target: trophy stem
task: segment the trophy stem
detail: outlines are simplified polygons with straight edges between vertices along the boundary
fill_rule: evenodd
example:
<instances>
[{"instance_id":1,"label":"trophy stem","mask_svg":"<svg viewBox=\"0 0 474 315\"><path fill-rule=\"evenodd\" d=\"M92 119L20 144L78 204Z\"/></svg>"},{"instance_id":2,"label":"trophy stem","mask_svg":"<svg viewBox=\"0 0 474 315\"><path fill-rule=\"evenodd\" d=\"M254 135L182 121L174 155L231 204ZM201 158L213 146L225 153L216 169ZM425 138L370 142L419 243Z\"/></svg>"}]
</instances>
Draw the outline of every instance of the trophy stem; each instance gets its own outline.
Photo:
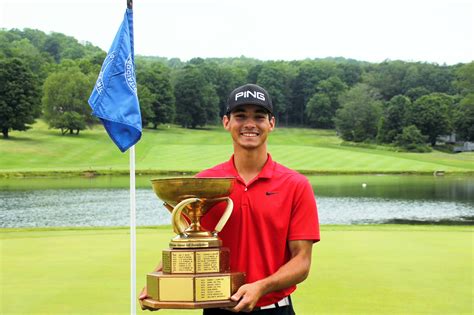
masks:
<instances>
[{"instance_id":1,"label":"trophy stem","mask_svg":"<svg viewBox=\"0 0 474 315\"><path fill-rule=\"evenodd\" d=\"M202 228L199 222L199 221L195 222L192 222L189 227L186 231L193 231L197 232L198 231L202 231Z\"/></svg>"}]
</instances>

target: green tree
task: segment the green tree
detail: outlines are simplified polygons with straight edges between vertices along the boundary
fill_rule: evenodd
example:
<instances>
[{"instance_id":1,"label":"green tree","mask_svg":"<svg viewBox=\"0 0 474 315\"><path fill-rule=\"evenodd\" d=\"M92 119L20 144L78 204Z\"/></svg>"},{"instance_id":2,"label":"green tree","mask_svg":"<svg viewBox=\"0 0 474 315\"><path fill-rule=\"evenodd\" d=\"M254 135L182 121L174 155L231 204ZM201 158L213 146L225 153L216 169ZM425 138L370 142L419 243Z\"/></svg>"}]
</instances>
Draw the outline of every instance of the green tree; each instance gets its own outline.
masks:
<instances>
[{"instance_id":1,"label":"green tree","mask_svg":"<svg viewBox=\"0 0 474 315\"><path fill-rule=\"evenodd\" d=\"M337 76L333 76L325 80L319 82L316 88L318 92L309 100L305 110L307 117L307 121L312 127L323 128L334 128L334 117L337 110L340 106L339 101L339 96L347 89L347 85Z\"/></svg>"},{"instance_id":2,"label":"green tree","mask_svg":"<svg viewBox=\"0 0 474 315\"><path fill-rule=\"evenodd\" d=\"M284 122L287 126L288 122L288 112L290 89L291 76L290 71L286 64L282 62L268 62L263 65L257 79L257 84L261 86L267 90L271 97L275 116L278 122Z\"/></svg>"},{"instance_id":3,"label":"green tree","mask_svg":"<svg viewBox=\"0 0 474 315\"><path fill-rule=\"evenodd\" d=\"M474 141L474 93L470 93L463 98L460 102L458 107L454 111L454 128L458 137L463 140L470 141Z\"/></svg>"},{"instance_id":4,"label":"green tree","mask_svg":"<svg viewBox=\"0 0 474 315\"><path fill-rule=\"evenodd\" d=\"M216 92L219 98L219 116L221 117L225 114L227 106L227 99L231 91L236 88L246 83L246 79L247 73L244 69L230 66L226 65L220 65L217 70L217 79Z\"/></svg>"},{"instance_id":5,"label":"green tree","mask_svg":"<svg viewBox=\"0 0 474 315\"><path fill-rule=\"evenodd\" d=\"M397 95L392 98L387 104L385 108L381 119L380 119L378 131L377 136L377 141L383 143L391 143L395 140L396 136L402 133L403 128L405 125L405 112L407 107L411 105L410 99L402 95Z\"/></svg>"},{"instance_id":6,"label":"green tree","mask_svg":"<svg viewBox=\"0 0 474 315\"><path fill-rule=\"evenodd\" d=\"M361 142L367 140L374 139L377 133L377 127L382 111L382 106L378 95L372 88L365 84L357 84L351 89L341 95L340 100L341 108L336 111L335 121L336 129L343 139L349 141Z\"/></svg>"},{"instance_id":7,"label":"green tree","mask_svg":"<svg viewBox=\"0 0 474 315\"><path fill-rule=\"evenodd\" d=\"M418 97L434 92L447 93L453 92L452 86L452 82L454 78L452 68L447 66L440 66L435 64L423 63L417 62L419 63L406 63L406 71L401 83L401 90L405 95L410 97L414 101L412 97L408 95L408 91L421 88L428 92L421 95L418 94ZM422 91L418 89L418 93Z\"/></svg>"},{"instance_id":8,"label":"green tree","mask_svg":"<svg viewBox=\"0 0 474 315\"><path fill-rule=\"evenodd\" d=\"M219 110L218 106L219 102L219 97L217 94L215 86L209 83L203 87L202 94L203 101L205 106L206 114L206 124L218 124L218 116Z\"/></svg>"},{"instance_id":9,"label":"green tree","mask_svg":"<svg viewBox=\"0 0 474 315\"><path fill-rule=\"evenodd\" d=\"M211 59L196 58L193 58L187 63L196 67L200 72L204 78L207 83L215 84L217 83L218 73L218 66L217 62Z\"/></svg>"},{"instance_id":10,"label":"green tree","mask_svg":"<svg viewBox=\"0 0 474 315\"><path fill-rule=\"evenodd\" d=\"M296 73L290 84L291 92L288 111L289 115L289 123L304 125L306 122L307 115L305 111L308 101L317 91L317 86L320 81L325 80L334 75L338 76L338 74L341 70L337 68L337 64L332 61L323 60L313 61L306 60L297 65Z\"/></svg>"},{"instance_id":11,"label":"green tree","mask_svg":"<svg viewBox=\"0 0 474 315\"><path fill-rule=\"evenodd\" d=\"M213 122L218 113L218 98L213 85L207 82L204 76L200 71L197 66L189 65L182 69L176 74L174 92L175 90L176 108L176 122L186 128L195 128L198 126L203 126L208 123Z\"/></svg>"},{"instance_id":12,"label":"green tree","mask_svg":"<svg viewBox=\"0 0 474 315\"><path fill-rule=\"evenodd\" d=\"M153 120L155 116L153 109L153 104L155 97L150 91L147 87L141 84L137 83L137 92L139 100L141 116L142 120L142 125L145 129Z\"/></svg>"},{"instance_id":13,"label":"green tree","mask_svg":"<svg viewBox=\"0 0 474 315\"><path fill-rule=\"evenodd\" d=\"M328 95L321 93L315 93L310 99L307 104L305 111L307 118L306 120L311 127L320 128L330 128L330 126L334 124L333 120L334 116L331 106L331 101Z\"/></svg>"},{"instance_id":14,"label":"green tree","mask_svg":"<svg viewBox=\"0 0 474 315\"><path fill-rule=\"evenodd\" d=\"M26 38L40 51L40 47L43 47L45 42L48 37L48 35L42 31L35 29L25 28L21 33L21 37Z\"/></svg>"},{"instance_id":15,"label":"green tree","mask_svg":"<svg viewBox=\"0 0 474 315\"><path fill-rule=\"evenodd\" d=\"M61 45L59 39L55 36L52 35L48 37L44 43L43 49L53 58L56 63L59 63L61 58Z\"/></svg>"},{"instance_id":16,"label":"green tree","mask_svg":"<svg viewBox=\"0 0 474 315\"><path fill-rule=\"evenodd\" d=\"M258 77L258 76L263 68L263 64L256 64L250 68L247 75L247 79L248 83L251 83L256 84Z\"/></svg>"},{"instance_id":17,"label":"green tree","mask_svg":"<svg viewBox=\"0 0 474 315\"><path fill-rule=\"evenodd\" d=\"M428 136L429 143L433 146L436 144L436 140L438 136L451 132L450 123L449 111L453 101L451 96L441 93L433 93L421 97L407 107L406 116L407 125L413 124L420 130L422 134Z\"/></svg>"},{"instance_id":18,"label":"green tree","mask_svg":"<svg viewBox=\"0 0 474 315\"><path fill-rule=\"evenodd\" d=\"M360 82L363 71L363 63L355 61L351 60L353 61L346 61L337 64L337 68L339 69L341 73L339 76L340 78L347 86L351 87Z\"/></svg>"},{"instance_id":19,"label":"green tree","mask_svg":"<svg viewBox=\"0 0 474 315\"><path fill-rule=\"evenodd\" d=\"M427 137L422 135L419 129L415 125L411 125L403 128L402 132L395 137L394 141L396 145L405 149L408 151L417 152L429 152L432 150L426 146Z\"/></svg>"},{"instance_id":20,"label":"green tree","mask_svg":"<svg viewBox=\"0 0 474 315\"><path fill-rule=\"evenodd\" d=\"M22 131L30 128L27 124L32 124L40 114L39 90L37 83L37 78L19 58L0 59L0 126L4 138L9 138L9 130L17 130Z\"/></svg>"},{"instance_id":21,"label":"green tree","mask_svg":"<svg viewBox=\"0 0 474 315\"><path fill-rule=\"evenodd\" d=\"M461 95L465 95L470 93L474 93L474 61L471 62L463 65L456 70L456 79L454 83L455 86Z\"/></svg>"},{"instance_id":22,"label":"green tree","mask_svg":"<svg viewBox=\"0 0 474 315\"><path fill-rule=\"evenodd\" d=\"M39 77L44 79L46 75L44 67L44 63L48 60L42 56L40 52L36 47L31 44L29 40L25 38L21 40L12 42L10 48L10 52L12 57L17 57L21 59L32 71L34 73Z\"/></svg>"},{"instance_id":23,"label":"green tree","mask_svg":"<svg viewBox=\"0 0 474 315\"><path fill-rule=\"evenodd\" d=\"M94 84L94 77L83 74L77 66L71 66L49 75L44 84L42 103L43 103L44 117L50 128L59 128L63 135L69 131L72 135L75 130L78 135L79 131L85 129L87 125L91 125L96 121L91 114L91 110L88 104L88 99Z\"/></svg>"},{"instance_id":24,"label":"green tree","mask_svg":"<svg viewBox=\"0 0 474 315\"><path fill-rule=\"evenodd\" d=\"M425 95L427 95L431 93L427 88L423 87L414 87L416 88L411 88L406 91L405 96L409 98L413 102L417 100L419 98Z\"/></svg>"},{"instance_id":25,"label":"green tree","mask_svg":"<svg viewBox=\"0 0 474 315\"><path fill-rule=\"evenodd\" d=\"M408 66L406 62L400 61L385 61L381 63L372 66L372 71L366 73L363 77L363 82L366 83L375 88L379 91L384 100L389 100L396 95L404 94L403 84L403 80L405 76Z\"/></svg>"},{"instance_id":26,"label":"green tree","mask_svg":"<svg viewBox=\"0 0 474 315\"><path fill-rule=\"evenodd\" d=\"M145 121L151 123L155 129L156 129L159 124L173 122L175 114L175 100L171 83L169 69L159 62L145 62L139 61L137 64L137 82L148 90L149 94L145 91L139 91L140 98L144 93L144 97L149 97L150 103L146 103L142 104L140 99L140 108L150 115L145 116ZM148 104L149 108L145 108ZM148 98L144 101L147 102Z\"/></svg>"}]
</instances>

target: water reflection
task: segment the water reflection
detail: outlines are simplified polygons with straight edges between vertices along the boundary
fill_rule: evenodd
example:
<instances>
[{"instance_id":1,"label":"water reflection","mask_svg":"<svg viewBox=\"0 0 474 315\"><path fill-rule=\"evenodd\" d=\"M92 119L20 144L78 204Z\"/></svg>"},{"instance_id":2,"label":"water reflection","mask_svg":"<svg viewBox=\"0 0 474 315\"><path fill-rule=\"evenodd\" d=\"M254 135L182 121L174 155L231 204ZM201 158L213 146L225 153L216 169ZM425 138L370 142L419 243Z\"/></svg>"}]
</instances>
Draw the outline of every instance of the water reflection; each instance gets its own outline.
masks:
<instances>
[{"instance_id":1,"label":"water reflection","mask_svg":"<svg viewBox=\"0 0 474 315\"><path fill-rule=\"evenodd\" d=\"M368 198L364 197L358 198L352 197L322 197L318 199L318 206L321 224L356 224L379 223L394 223L398 220L405 220L405 222L426 221L426 222L449 221L453 224L460 221L466 221L465 218L474 216L474 209L472 205L466 203L449 201L409 200L399 199Z\"/></svg>"},{"instance_id":2,"label":"water reflection","mask_svg":"<svg viewBox=\"0 0 474 315\"><path fill-rule=\"evenodd\" d=\"M0 227L39 227L62 226L125 226L129 224L129 189L69 189L65 190L51 189L49 190L21 191L0 191L1 202L0 207ZM138 189L136 193L137 203L137 225L161 225L170 223L170 217L168 212L150 189Z\"/></svg>"},{"instance_id":3,"label":"water reflection","mask_svg":"<svg viewBox=\"0 0 474 315\"><path fill-rule=\"evenodd\" d=\"M474 204L474 177L452 176L443 177L425 176L404 176L387 175L383 176L344 176L310 177L316 196L347 197L368 197L388 199L431 200L465 202Z\"/></svg>"},{"instance_id":4,"label":"water reflection","mask_svg":"<svg viewBox=\"0 0 474 315\"><path fill-rule=\"evenodd\" d=\"M417 221L430 222L443 220L452 221L461 221L466 224L472 224L474 215L474 177L457 177L435 178L427 176L316 176L309 178L317 197L320 220L321 224L356 224ZM129 222L129 202L128 179L126 178L69 179L0 180L0 227L96 226L126 226ZM170 224L170 213L163 207L152 191L149 185L149 178L138 179L137 196L137 226ZM469 222L461 218L471 218ZM69 189L59 189L65 186Z\"/></svg>"}]
</instances>

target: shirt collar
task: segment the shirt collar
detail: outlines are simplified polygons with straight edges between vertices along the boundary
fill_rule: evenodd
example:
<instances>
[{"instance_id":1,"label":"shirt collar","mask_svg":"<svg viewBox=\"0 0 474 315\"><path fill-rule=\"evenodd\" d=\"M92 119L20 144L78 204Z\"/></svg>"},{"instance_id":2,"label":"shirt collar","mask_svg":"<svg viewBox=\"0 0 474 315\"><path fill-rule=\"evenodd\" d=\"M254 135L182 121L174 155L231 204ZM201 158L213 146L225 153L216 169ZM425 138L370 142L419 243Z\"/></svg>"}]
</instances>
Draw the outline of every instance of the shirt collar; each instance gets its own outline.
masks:
<instances>
[{"instance_id":1,"label":"shirt collar","mask_svg":"<svg viewBox=\"0 0 474 315\"><path fill-rule=\"evenodd\" d=\"M269 153L267 153L267 160L264 166L260 172L256 177L254 180L261 178L272 178L274 170L275 163ZM234 156L233 154L227 164L227 166L231 172L232 172L235 177L239 177L238 171L236 170L234 162Z\"/></svg>"}]
</instances>

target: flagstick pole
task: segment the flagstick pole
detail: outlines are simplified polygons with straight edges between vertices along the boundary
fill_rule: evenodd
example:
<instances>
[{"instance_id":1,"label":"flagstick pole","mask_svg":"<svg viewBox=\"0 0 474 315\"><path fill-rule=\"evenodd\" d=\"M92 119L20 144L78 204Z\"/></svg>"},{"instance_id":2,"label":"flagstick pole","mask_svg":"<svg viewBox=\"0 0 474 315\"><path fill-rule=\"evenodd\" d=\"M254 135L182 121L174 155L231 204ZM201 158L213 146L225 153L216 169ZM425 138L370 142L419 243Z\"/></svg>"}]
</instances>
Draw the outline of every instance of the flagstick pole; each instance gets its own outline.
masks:
<instances>
[{"instance_id":1,"label":"flagstick pole","mask_svg":"<svg viewBox=\"0 0 474 315\"><path fill-rule=\"evenodd\" d=\"M135 186L135 144L130 149L130 271L131 275L130 280L130 296L131 303L130 315L136 315L136 248L136 209ZM133 0L126 0L128 10L129 9L133 9Z\"/></svg>"},{"instance_id":2,"label":"flagstick pole","mask_svg":"<svg viewBox=\"0 0 474 315\"><path fill-rule=\"evenodd\" d=\"M135 315L136 313L136 252L136 209L135 186L135 146L130 147L130 270L131 276L130 287L131 285L130 291L131 305L130 314Z\"/></svg>"}]
</instances>

